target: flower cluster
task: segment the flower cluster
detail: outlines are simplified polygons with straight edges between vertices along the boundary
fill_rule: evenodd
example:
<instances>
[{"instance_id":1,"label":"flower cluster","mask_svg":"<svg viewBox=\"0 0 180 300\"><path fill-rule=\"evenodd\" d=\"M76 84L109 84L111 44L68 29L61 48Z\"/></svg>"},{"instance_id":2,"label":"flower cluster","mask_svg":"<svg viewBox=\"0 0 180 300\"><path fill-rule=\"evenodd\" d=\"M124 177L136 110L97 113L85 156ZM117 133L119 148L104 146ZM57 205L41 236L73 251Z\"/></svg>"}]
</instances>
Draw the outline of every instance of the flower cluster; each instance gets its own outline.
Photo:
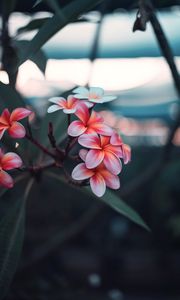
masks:
<instances>
[{"instance_id":1,"label":"flower cluster","mask_svg":"<svg viewBox=\"0 0 180 300\"><path fill-rule=\"evenodd\" d=\"M18 121L30 115L31 111L27 109L23 108L17 108L12 111L12 113L11 114L7 108L6 107L0 116L0 138L1 140L3 136L6 130L7 130L9 135L13 138L23 138L25 135L25 130L24 126L20 123ZM14 184L13 178L9 175L6 171L21 167L22 165L22 161L20 157L15 153L13 152L9 152L5 154L1 148L0 149L0 185L1 185L7 188L12 188Z\"/></svg>"},{"instance_id":2,"label":"flower cluster","mask_svg":"<svg viewBox=\"0 0 180 300\"><path fill-rule=\"evenodd\" d=\"M82 162L75 167L72 172L72 178L78 181L89 180L90 185L93 192L96 196L100 197L104 195L106 188L106 186L112 189L119 189L120 185L119 175L122 169L122 161L126 164L131 160L131 151L129 146L123 143L122 139L116 131L116 130L106 125L101 115L94 110L94 106L98 103L102 103L114 100L117 97L104 95L104 89L93 87L89 89L80 86L73 91L74 95L70 95L67 99L63 98L52 98L48 101L55 103L48 108L48 112L53 112L60 109L67 114L74 114L77 118L77 120L71 122L68 127L67 131L68 135L77 140L79 144L84 147L79 153L79 157L81 158Z\"/></svg>"}]
</instances>

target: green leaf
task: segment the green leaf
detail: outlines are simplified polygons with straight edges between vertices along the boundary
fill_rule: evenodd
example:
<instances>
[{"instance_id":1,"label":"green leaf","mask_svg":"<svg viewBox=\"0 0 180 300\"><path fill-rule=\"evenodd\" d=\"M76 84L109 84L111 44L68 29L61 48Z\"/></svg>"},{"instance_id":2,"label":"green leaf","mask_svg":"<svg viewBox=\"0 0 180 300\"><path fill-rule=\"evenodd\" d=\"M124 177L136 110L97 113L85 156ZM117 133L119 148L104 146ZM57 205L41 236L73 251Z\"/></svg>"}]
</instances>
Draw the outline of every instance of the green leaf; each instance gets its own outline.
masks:
<instances>
[{"instance_id":1,"label":"green leaf","mask_svg":"<svg viewBox=\"0 0 180 300\"><path fill-rule=\"evenodd\" d=\"M81 0L74 0L68 4L62 9L62 13L65 18L61 19L58 13L53 16L50 20L46 21L45 23L34 37L29 44L24 50L23 56L22 57L17 67L27 60L28 59L30 59L52 36L69 23L75 20L81 14L86 12L94 6L99 3L103 1L104 0L85 0L87 1Z\"/></svg>"},{"instance_id":2,"label":"green leaf","mask_svg":"<svg viewBox=\"0 0 180 300\"><path fill-rule=\"evenodd\" d=\"M9 17L9 15L13 12L16 5L17 0L4 0L2 6L2 16L5 18Z\"/></svg>"},{"instance_id":3,"label":"green leaf","mask_svg":"<svg viewBox=\"0 0 180 300\"><path fill-rule=\"evenodd\" d=\"M6 295L8 291L15 272L17 268L22 248L24 236L25 211L25 205L28 194L30 190L30 186L29 182L25 191L24 196L19 198L13 197L13 198L10 204L12 205L8 207L8 212L1 221L0 226L0 292L1 290L0 296L0 300L2 300ZM21 186L17 186L16 188L21 189ZM12 192L15 193L15 191Z\"/></svg>"},{"instance_id":4,"label":"green leaf","mask_svg":"<svg viewBox=\"0 0 180 300\"><path fill-rule=\"evenodd\" d=\"M22 97L13 87L8 84L3 84L1 81L0 84L0 107L1 109L7 107L5 108L9 108L11 110L16 108L17 107L24 107L25 105L25 103Z\"/></svg>"},{"instance_id":5,"label":"green leaf","mask_svg":"<svg viewBox=\"0 0 180 300\"><path fill-rule=\"evenodd\" d=\"M150 231L150 229L143 220L141 216L132 208L128 205L118 196L109 190L106 190L106 192L103 197L99 198L95 197L98 199L102 201L111 207L119 213L120 213L135 223L141 226L147 230ZM91 192L89 187L89 192Z\"/></svg>"},{"instance_id":6,"label":"green leaf","mask_svg":"<svg viewBox=\"0 0 180 300\"><path fill-rule=\"evenodd\" d=\"M47 58L43 50L40 50L33 54L30 60L34 62L43 73L45 73L47 62ZM16 46L18 49L18 54L20 60L23 54L23 49L32 42L31 41L23 40L19 40L15 42Z\"/></svg>"},{"instance_id":7,"label":"green leaf","mask_svg":"<svg viewBox=\"0 0 180 300\"><path fill-rule=\"evenodd\" d=\"M119 213L123 215L135 223L141 226L146 229L146 230L151 231L149 227L147 225L143 220L141 216L132 208L128 205L118 196L109 190L107 188L106 192L103 197L100 198L93 195L91 190L90 187L84 187L78 188L79 190L79 192L90 195L90 194L99 201L101 201L103 202L112 208ZM68 184L64 177L61 176L63 175L57 175L56 173L52 172L46 172L47 175L51 177L64 183L64 184ZM77 189L77 187L73 186L73 187Z\"/></svg>"},{"instance_id":8,"label":"green leaf","mask_svg":"<svg viewBox=\"0 0 180 300\"><path fill-rule=\"evenodd\" d=\"M44 25L44 23L50 19L50 17L43 17L45 18L40 18L32 20L26 25L22 27L18 28L17 33L17 34L21 34L22 33L31 31L36 30L37 30Z\"/></svg>"},{"instance_id":9,"label":"green leaf","mask_svg":"<svg viewBox=\"0 0 180 300\"><path fill-rule=\"evenodd\" d=\"M43 0L36 0L33 6L33 8L39 5L42 1Z\"/></svg>"}]
</instances>

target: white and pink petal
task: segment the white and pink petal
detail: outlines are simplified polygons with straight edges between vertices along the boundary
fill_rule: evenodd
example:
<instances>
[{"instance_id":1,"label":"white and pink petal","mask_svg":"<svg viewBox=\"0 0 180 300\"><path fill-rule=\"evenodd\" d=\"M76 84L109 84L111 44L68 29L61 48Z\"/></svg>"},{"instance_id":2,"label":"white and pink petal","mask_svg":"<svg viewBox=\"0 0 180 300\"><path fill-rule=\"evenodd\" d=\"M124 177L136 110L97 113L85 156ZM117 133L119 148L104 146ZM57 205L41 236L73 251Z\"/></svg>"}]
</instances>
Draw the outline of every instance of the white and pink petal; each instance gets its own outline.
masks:
<instances>
[{"instance_id":1,"label":"white and pink petal","mask_svg":"<svg viewBox=\"0 0 180 300\"><path fill-rule=\"evenodd\" d=\"M31 110L24 108L17 108L13 110L10 116L10 122L17 121L29 116L32 112Z\"/></svg>"},{"instance_id":2,"label":"white and pink petal","mask_svg":"<svg viewBox=\"0 0 180 300\"><path fill-rule=\"evenodd\" d=\"M69 125L68 129L67 133L68 131L68 135L75 137L77 137L84 133L86 131L86 127L84 126L83 122L76 120L78 121L74 121Z\"/></svg>"},{"instance_id":3,"label":"white and pink petal","mask_svg":"<svg viewBox=\"0 0 180 300\"><path fill-rule=\"evenodd\" d=\"M88 151L85 162L87 167L88 168L90 169L95 168L99 165L100 165L104 158L104 151L95 149L92 149Z\"/></svg>"},{"instance_id":4,"label":"white and pink petal","mask_svg":"<svg viewBox=\"0 0 180 300\"><path fill-rule=\"evenodd\" d=\"M84 147L92 149L101 149L100 140L99 136L95 133L96 134L85 134L81 135L78 139L79 144L83 146Z\"/></svg>"},{"instance_id":5,"label":"white and pink petal","mask_svg":"<svg viewBox=\"0 0 180 300\"><path fill-rule=\"evenodd\" d=\"M105 181L102 175L98 173L95 174L95 175L90 178L90 185L93 193L98 197L102 197L104 194L106 190L106 186Z\"/></svg>"},{"instance_id":6,"label":"white and pink petal","mask_svg":"<svg viewBox=\"0 0 180 300\"><path fill-rule=\"evenodd\" d=\"M4 186L6 188L12 188L14 184L12 177L6 172L2 170L0 172L0 185Z\"/></svg>"},{"instance_id":7,"label":"white and pink petal","mask_svg":"<svg viewBox=\"0 0 180 300\"><path fill-rule=\"evenodd\" d=\"M72 174L72 178L75 180L83 180L88 179L94 175L94 171L87 168L85 164L86 163L81 163L79 164L73 169Z\"/></svg>"},{"instance_id":8,"label":"white and pink petal","mask_svg":"<svg viewBox=\"0 0 180 300\"><path fill-rule=\"evenodd\" d=\"M2 157L1 161L1 165L4 170L10 170L16 168L18 168L22 166L22 161L20 157L16 153L10 152L8 153L7 153Z\"/></svg>"},{"instance_id":9,"label":"white and pink petal","mask_svg":"<svg viewBox=\"0 0 180 300\"><path fill-rule=\"evenodd\" d=\"M13 122L10 128L8 128L8 132L11 137L16 138L23 138L25 136L26 132L24 126L18 122Z\"/></svg>"},{"instance_id":10,"label":"white and pink petal","mask_svg":"<svg viewBox=\"0 0 180 300\"><path fill-rule=\"evenodd\" d=\"M112 174L117 175L121 172L122 168L122 164L119 158L112 153L108 152L105 152L104 157L104 158L103 162L105 166Z\"/></svg>"}]
</instances>

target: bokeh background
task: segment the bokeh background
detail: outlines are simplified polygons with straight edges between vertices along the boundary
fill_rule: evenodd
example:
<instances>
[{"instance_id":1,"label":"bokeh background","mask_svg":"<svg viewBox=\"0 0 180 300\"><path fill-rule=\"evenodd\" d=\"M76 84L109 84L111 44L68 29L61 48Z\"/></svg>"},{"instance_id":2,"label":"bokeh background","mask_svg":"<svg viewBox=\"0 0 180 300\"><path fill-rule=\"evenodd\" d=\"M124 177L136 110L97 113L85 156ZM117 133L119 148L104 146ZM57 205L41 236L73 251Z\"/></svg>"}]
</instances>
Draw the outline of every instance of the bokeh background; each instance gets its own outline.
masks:
<instances>
[{"instance_id":1,"label":"bokeh background","mask_svg":"<svg viewBox=\"0 0 180 300\"><path fill-rule=\"evenodd\" d=\"M117 195L139 212L152 231L148 232L90 196L86 197L69 185L63 185L56 176L52 177L45 176L31 185L26 210L26 230L24 244L19 266L10 289L7 300L84 299L91 300L178 300L180 296L180 163L179 155L180 131L178 124L179 102L178 90L175 86L172 74L149 22L145 31L132 31L137 14L138 2L130 1L106 1L61 30L43 46L38 65L29 60L20 66L16 83L16 89L26 100L27 105L33 107L39 119L37 129L41 128L41 124L47 110L49 97L66 94L76 86L100 86L108 93L117 95L117 100L105 105L97 107L108 124L119 130L125 142L132 146L132 161L121 173L121 188ZM9 18L9 33L19 41L19 47L23 48L24 40L31 40L37 30L29 30L28 24L36 19L49 18L54 13L43 2L33 7L33 1L28 1L18 1L16 8ZM154 1L155 11L172 51L177 69L180 69L180 1ZM15 189L3 198L4 203L12 203L14 194L22 192ZM7 72L1 68L0 81L5 84L9 83ZM70 1L58 1L62 8ZM174 135L168 140L172 131Z\"/></svg>"}]
</instances>

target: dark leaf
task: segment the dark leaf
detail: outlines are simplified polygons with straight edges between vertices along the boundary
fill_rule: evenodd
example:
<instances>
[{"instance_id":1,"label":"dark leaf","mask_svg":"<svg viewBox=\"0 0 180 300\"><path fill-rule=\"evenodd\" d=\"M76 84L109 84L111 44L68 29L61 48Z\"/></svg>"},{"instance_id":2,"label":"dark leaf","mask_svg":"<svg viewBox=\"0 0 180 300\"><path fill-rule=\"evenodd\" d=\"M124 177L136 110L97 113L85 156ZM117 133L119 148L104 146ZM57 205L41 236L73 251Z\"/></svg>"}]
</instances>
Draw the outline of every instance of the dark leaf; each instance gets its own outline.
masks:
<instances>
[{"instance_id":1,"label":"dark leaf","mask_svg":"<svg viewBox=\"0 0 180 300\"><path fill-rule=\"evenodd\" d=\"M17 107L24 107L25 105L25 103L21 95L11 86L7 84L0 82L0 107L1 109L7 107L5 108L9 108L11 110L16 108Z\"/></svg>"},{"instance_id":2,"label":"dark leaf","mask_svg":"<svg viewBox=\"0 0 180 300\"><path fill-rule=\"evenodd\" d=\"M79 17L79 15L86 12L94 6L103 1L104 0L85 0L87 1L81 0L74 0L68 4L62 9L62 13L65 18L61 19L58 13L53 16L50 20L46 21L45 23L24 50L23 55L21 58L17 67L22 64L22 63L28 59L30 59L52 36L69 23L73 21Z\"/></svg>"},{"instance_id":3,"label":"dark leaf","mask_svg":"<svg viewBox=\"0 0 180 300\"><path fill-rule=\"evenodd\" d=\"M43 73L45 73L47 62L47 58L43 50L40 50L33 54L30 60L34 62ZM18 54L20 60L23 54L23 50L31 41L22 40L18 40L17 42L16 40L16 45L18 49Z\"/></svg>"},{"instance_id":4,"label":"dark leaf","mask_svg":"<svg viewBox=\"0 0 180 300\"><path fill-rule=\"evenodd\" d=\"M17 33L17 34L21 34L22 33L31 31L36 30L37 30L43 25L44 25L45 22L51 18L49 17L43 17L45 18L40 18L32 20L26 25L22 27L18 28Z\"/></svg>"},{"instance_id":5,"label":"dark leaf","mask_svg":"<svg viewBox=\"0 0 180 300\"><path fill-rule=\"evenodd\" d=\"M93 195L91 190L90 187L86 187L84 188L82 187L78 190L82 193L90 195L90 194L94 197L99 201L101 201L105 203L119 213L123 215L135 223L141 226L147 230L150 231L150 229L137 212L123 201L121 198L114 193L109 190L106 190L106 192L103 197L100 198ZM58 175L55 173L51 172L47 172L47 175L53 178L65 183L66 184L68 184L65 179L62 175ZM74 186L74 188L78 188L76 187Z\"/></svg>"},{"instance_id":6,"label":"dark leaf","mask_svg":"<svg viewBox=\"0 0 180 300\"><path fill-rule=\"evenodd\" d=\"M23 197L18 198L14 197L13 200L8 208L7 214L3 218L0 223L0 292L0 300L2 300L6 295L8 291L15 272L17 268L22 248L24 235L25 208L26 199L28 195L29 190L29 182L28 184ZM21 189L19 185L15 187Z\"/></svg>"}]
</instances>

